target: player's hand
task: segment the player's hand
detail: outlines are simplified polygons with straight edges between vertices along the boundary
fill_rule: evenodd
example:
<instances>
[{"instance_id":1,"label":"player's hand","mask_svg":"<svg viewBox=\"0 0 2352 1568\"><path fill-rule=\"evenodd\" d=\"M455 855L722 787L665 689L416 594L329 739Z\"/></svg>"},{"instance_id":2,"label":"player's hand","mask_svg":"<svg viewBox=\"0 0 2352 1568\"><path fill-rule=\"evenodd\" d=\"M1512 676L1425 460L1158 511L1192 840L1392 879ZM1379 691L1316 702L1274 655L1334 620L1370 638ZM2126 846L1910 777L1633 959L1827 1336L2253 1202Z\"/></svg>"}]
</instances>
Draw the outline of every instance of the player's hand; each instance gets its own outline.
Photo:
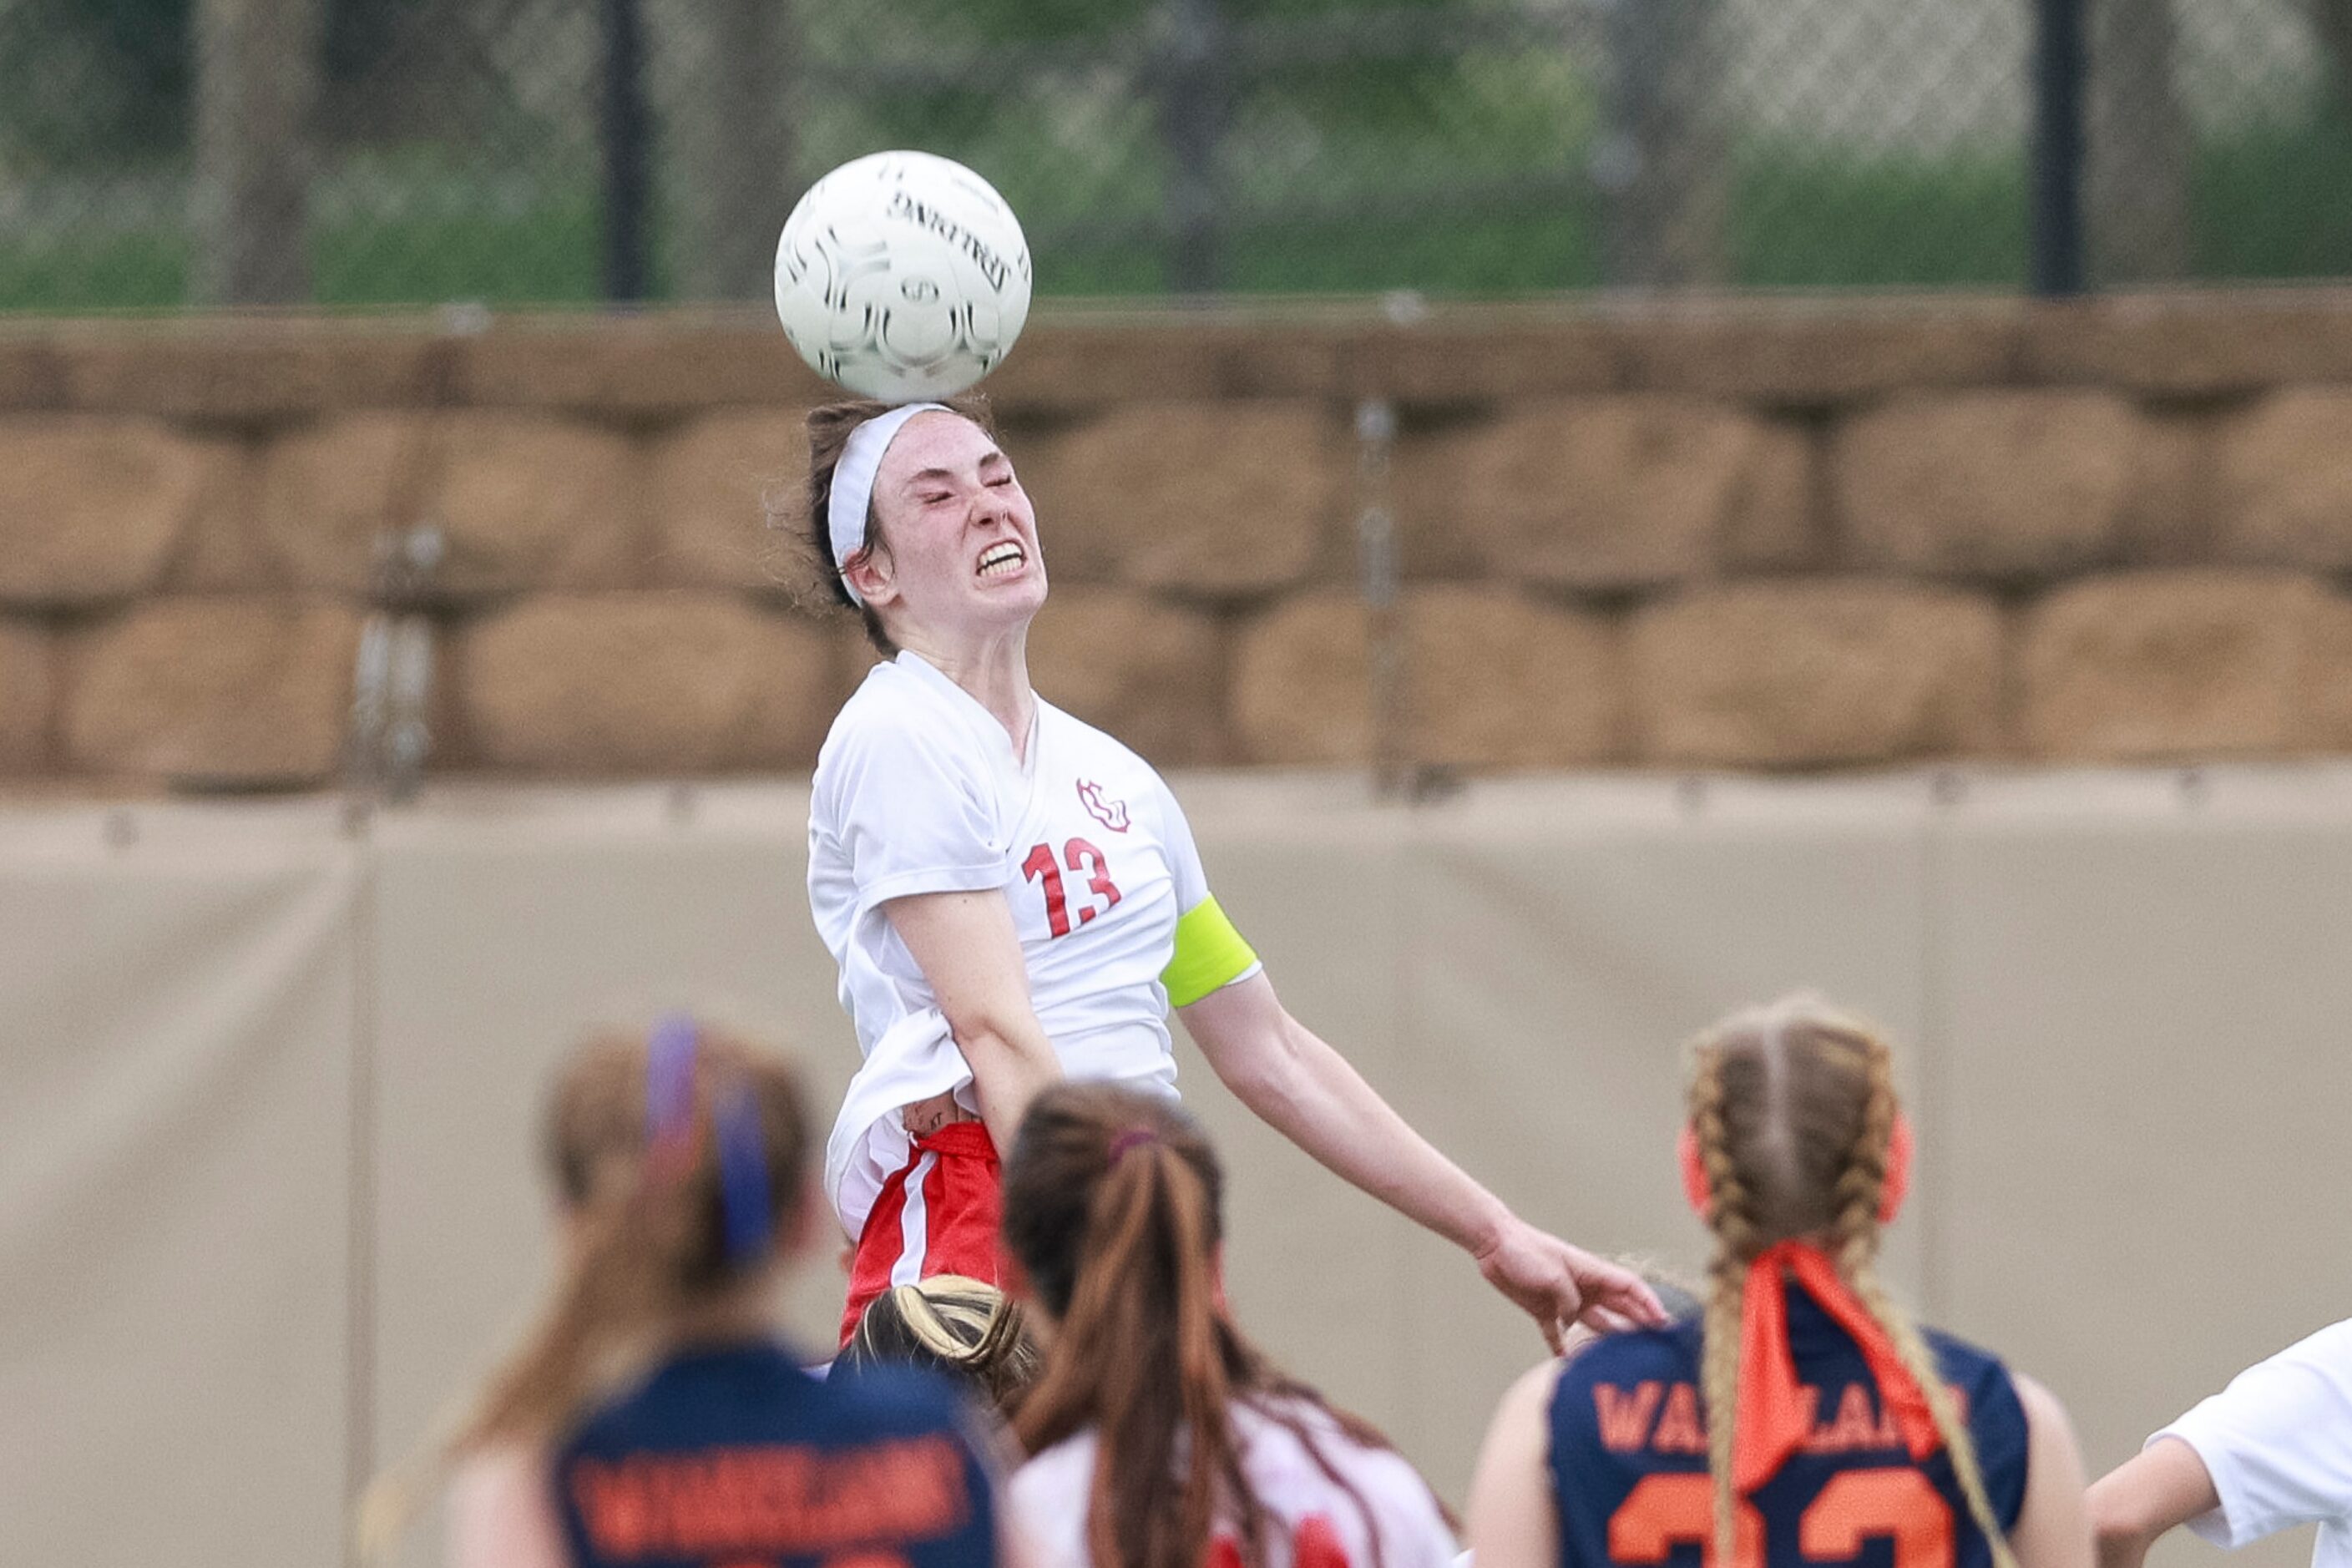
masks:
<instances>
[{"instance_id":1,"label":"player's hand","mask_svg":"<svg viewBox=\"0 0 2352 1568\"><path fill-rule=\"evenodd\" d=\"M1549 1348L1560 1353L1566 1326L1580 1321L1597 1331L1607 1332L1637 1326L1664 1326L1667 1316L1648 1286L1629 1269L1603 1260L1514 1217L1491 1244L1475 1255L1480 1272L1490 1284L1535 1319Z\"/></svg>"}]
</instances>

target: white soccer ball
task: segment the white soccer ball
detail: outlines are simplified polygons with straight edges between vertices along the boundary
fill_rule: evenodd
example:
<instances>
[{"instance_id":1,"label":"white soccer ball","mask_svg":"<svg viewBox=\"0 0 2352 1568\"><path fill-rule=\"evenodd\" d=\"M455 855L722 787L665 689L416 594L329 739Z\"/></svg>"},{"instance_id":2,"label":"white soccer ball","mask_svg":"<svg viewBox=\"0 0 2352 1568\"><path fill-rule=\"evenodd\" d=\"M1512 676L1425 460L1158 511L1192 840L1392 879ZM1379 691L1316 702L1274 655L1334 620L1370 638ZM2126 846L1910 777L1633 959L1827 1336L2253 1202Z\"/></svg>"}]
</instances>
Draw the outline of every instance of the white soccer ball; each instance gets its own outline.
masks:
<instances>
[{"instance_id":1,"label":"white soccer ball","mask_svg":"<svg viewBox=\"0 0 2352 1568\"><path fill-rule=\"evenodd\" d=\"M776 309L787 336L814 370L855 393L895 403L941 398L971 386L1003 359L1026 321L1033 270L1025 239L1013 210L986 181L956 162L919 152L894 151L863 156L832 170L807 191L785 221L778 247L775 276Z\"/></svg>"}]
</instances>

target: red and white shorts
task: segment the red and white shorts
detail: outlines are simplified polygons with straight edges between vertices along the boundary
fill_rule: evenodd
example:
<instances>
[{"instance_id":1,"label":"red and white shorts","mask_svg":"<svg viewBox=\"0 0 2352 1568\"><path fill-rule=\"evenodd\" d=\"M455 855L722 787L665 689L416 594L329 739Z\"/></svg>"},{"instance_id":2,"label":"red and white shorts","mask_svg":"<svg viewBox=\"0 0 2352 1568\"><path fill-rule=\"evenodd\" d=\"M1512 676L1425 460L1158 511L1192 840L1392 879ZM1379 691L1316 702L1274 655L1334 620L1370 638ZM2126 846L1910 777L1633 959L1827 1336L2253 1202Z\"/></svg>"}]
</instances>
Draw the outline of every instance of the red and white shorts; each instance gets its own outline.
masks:
<instances>
[{"instance_id":1,"label":"red and white shorts","mask_svg":"<svg viewBox=\"0 0 2352 1568\"><path fill-rule=\"evenodd\" d=\"M1001 1255L1002 1182L998 1153L982 1121L951 1121L913 1141L908 1163L884 1183L855 1249L840 1338L845 1346L867 1304L890 1288L942 1274L962 1275L992 1284L1002 1284L1012 1276Z\"/></svg>"}]
</instances>

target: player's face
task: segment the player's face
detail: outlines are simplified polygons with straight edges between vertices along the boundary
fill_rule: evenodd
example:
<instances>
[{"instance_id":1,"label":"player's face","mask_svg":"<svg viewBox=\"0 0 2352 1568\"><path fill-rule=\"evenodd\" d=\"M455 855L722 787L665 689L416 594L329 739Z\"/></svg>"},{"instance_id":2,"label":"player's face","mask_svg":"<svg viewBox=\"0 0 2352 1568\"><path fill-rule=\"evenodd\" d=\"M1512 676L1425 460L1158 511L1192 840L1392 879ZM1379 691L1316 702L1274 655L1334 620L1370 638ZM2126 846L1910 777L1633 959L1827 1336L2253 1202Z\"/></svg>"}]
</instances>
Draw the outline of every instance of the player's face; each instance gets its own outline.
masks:
<instances>
[{"instance_id":1,"label":"player's face","mask_svg":"<svg viewBox=\"0 0 2352 1568\"><path fill-rule=\"evenodd\" d=\"M910 419L893 440L877 472L874 495L887 559L875 558L871 585L861 576L859 589L885 617L909 631L931 636L985 635L1025 622L1044 604L1047 584L1032 507L1005 456L982 428L958 415L929 412Z\"/></svg>"}]
</instances>

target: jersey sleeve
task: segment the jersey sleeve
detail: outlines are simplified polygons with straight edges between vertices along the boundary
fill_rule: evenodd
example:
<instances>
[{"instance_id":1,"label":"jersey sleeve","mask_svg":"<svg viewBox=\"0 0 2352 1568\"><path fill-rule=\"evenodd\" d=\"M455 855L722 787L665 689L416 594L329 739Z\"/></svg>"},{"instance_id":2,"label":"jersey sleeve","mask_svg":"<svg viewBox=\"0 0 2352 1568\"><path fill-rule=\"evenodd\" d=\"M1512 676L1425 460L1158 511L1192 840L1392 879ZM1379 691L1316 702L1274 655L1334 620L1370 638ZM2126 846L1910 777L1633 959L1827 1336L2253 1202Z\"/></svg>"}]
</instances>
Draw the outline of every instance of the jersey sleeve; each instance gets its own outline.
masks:
<instances>
[{"instance_id":1,"label":"jersey sleeve","mask_svg":"<svg viewBox=\"0 0 2352 1568\"><path fill-rule=\"evenodd\" d=\"M1169 861L1180 915L1175 935L1173 956L1160 976L1171 1007L1185 1007L1232 984L1263 971L1262 963L1212 896L1199 852L1181 808L1163 783L1160 787L1164 850Z\"/></svg>"},{"instance_id":2,"label":"jersey sleeve","mask_svg":"<svg viewBox=\"0 0 2352 1568\"><path fill-rule=\"evenodd\" d=\"M2232 1548L2293 1525L2352 1517L2352 1319L2320 1331L2246 1371L2149 1439L2175 1438L2188 1444L2204 1463L2221 1500L2220 1509L2189 1522L2197 1533L2218 1545Z\"/></svg>"},{"instance_id":3,"label":"jersey sleeve","mask_svg":"<svg viewBox=\"0 0 2352 1568\"><path fill-rule=\"evenodd\" d=\"M876 716L842 737L820 805L845 859L861 908L914 894L998 888L1003 886L1006 847L992 803L984 761L960 753L952 732L919 724L920 714L906 719Z\"/></svg>"}]
</instances>

